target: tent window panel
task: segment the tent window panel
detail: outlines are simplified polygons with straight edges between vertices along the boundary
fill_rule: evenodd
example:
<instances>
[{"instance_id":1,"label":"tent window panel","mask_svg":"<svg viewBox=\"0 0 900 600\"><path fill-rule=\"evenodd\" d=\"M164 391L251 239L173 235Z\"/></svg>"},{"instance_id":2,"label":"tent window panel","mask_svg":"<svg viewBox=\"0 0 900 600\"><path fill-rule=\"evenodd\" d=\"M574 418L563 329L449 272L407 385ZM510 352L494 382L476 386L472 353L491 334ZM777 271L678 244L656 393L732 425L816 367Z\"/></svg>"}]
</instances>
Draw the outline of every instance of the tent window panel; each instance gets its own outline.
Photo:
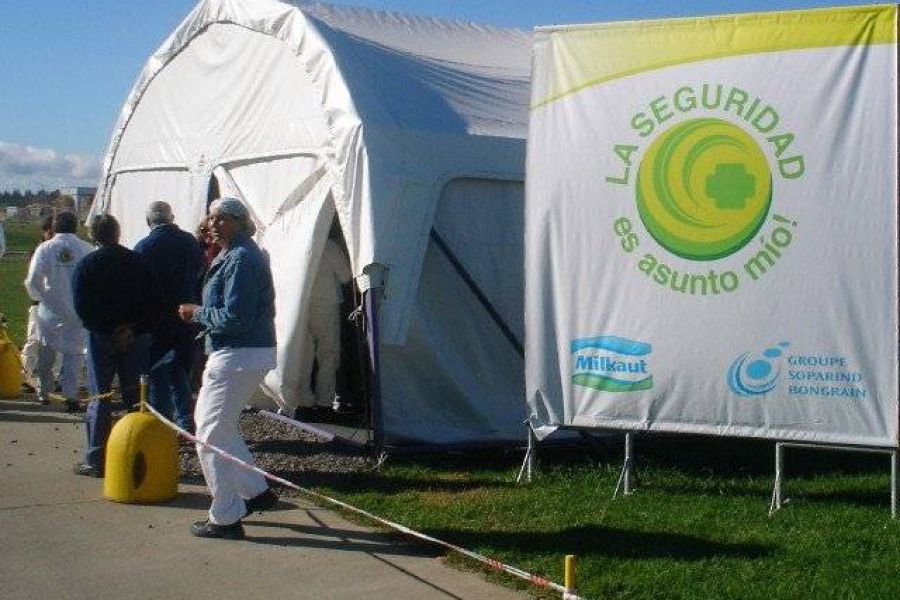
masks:
<instances>
[{"instance_id":1,"label":"tent window panel","mask_svg":"<svg viewBox=\"0 0 900 600\"><path fill-rule=\"evenodd\" d=\"M175 208L176 223L184 230L193 232L197 224L195 216L201 213L192 207L191 180L188 170L160 170L120 173L115 178L111 192L109 210L119 220L121 228L121 243L128 247L133 247L135 243L147 235L146 208L150 202L157 200L165 200Z\"/></svg>"},{"instance_id":2,"label":"tent window panel","mask_svg":"<svg viewBox=\"0 0 900 600\"><path fill-rule=\"evenodd\" d=\"M317 163L316 157L299 156L287 158L276 158L228 167L227 170L245 198L251 205L259 218L267 224L274 218L276 211L301 182L305 180L314 169Z\"/></svg>"},{"instance_id":3,"label":"tent window panel","mask_svg":"<svg viewBox=\"0 0 900 600\"><path fill-rule=\"evenodd\" d=\"M515 337L520 341L524 340L524 185L520 182L467 178L451 181L443 188L434 221L434 228L465 271Z\"/></svg>"}]
</instances>

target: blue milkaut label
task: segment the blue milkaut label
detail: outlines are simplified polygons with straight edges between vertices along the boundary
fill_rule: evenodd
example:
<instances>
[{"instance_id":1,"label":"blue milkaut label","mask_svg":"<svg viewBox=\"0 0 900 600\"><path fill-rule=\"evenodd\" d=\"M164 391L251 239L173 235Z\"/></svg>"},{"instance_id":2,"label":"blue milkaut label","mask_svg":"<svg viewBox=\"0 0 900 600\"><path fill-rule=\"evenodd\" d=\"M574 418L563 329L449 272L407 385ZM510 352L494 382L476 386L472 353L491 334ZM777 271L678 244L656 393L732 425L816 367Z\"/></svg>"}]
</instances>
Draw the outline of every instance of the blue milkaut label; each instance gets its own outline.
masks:
<instances>
[{"instance_id":1,"label":"blue milkaut label","mask_svg":"<svg viewBox=\"0 0 900 600\"><path fill-rule=\"evenodd\" d=\"M573 357L572 385L608 392L631 392L651 389L653 385L649 359L652 349L649 344L615 336L599 336L574 339L571 343L571 353Z\"/></svg>"}]
</instances>

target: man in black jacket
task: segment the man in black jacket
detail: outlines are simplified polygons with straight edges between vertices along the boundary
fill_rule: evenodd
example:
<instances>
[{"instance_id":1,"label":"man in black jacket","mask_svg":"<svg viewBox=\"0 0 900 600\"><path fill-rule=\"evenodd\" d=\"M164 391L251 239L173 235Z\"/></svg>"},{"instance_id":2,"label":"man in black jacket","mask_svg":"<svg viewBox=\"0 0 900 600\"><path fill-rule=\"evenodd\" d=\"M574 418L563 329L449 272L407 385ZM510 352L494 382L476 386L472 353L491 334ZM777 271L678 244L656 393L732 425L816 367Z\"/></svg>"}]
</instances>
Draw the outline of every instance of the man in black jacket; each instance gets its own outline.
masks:
<instances>
[{"instance_id":1,"label":"man in black jacket","mask_svg":"<svg viewBox=\"0 0 900 600\"><path fill-rule=\"evenodd\" d=\"M119 244L120 230L118 222L110 215L98 215L91 224L91 237L99 248L82 259L76 267L73 280L73 289L75 310L88 332L88 356L91 395L103 394L110 391L113 378L118 375L123 402L129 409L138 401L139 376L148 370L150 334L160 319L162 305L152 274L140 256ZM89 404L85 418L87 440L84 461L75 465L76 474L98 477L103 475L105 445L111 428L111 404L109 399L94 399Z\"/></svg>"},{"instance_id":2,"label":"man in black jacket","mask_svg":"<svg viewBox=\"0 0 900 600\"><path fill-rule=\"evenodd\" d=\"M179 305L199 303L200 276L204 266L202 249L196 237L174 225L174 216L170 205L163 201L154 201L148 207L146 216L147 224L151 229L148 235L136 244L135 251L142 257L154 276L163 300L165 311L157 329L153 332L150 353L152 363L157 363L169 350L174 350L174 359L161 362L149 375L150 379L149 402L162 414L172 419L185 430L194 432L190 376L195 336L198 328L179 320L177 310Z\"/></svg>"}]
</instances>

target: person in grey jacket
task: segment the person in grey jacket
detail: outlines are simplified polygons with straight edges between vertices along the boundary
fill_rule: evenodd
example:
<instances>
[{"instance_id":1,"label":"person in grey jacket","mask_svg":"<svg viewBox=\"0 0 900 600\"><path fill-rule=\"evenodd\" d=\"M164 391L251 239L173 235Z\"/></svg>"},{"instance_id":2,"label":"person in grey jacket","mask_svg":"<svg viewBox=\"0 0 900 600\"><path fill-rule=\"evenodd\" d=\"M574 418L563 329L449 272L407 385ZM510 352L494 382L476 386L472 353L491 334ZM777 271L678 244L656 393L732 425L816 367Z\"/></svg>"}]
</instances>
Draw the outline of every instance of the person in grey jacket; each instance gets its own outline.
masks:
<instances>
[{"instance_id":1,"label":"person in grey jacket","mask_svg":"<svg viewBox=\"0 0 900 600\"><path fill-rule=\"evenodd\" d=\"M212 203L210 209L210 225L214 240L223 247L207 273L202 296L202 306L181 303L178 314L185 321L199 324L205 332L205 346L208 357L194 414L197 438L253 465L253 459L238 429L240 413L268 371L275 367L274 286L267 258L252 239L255 227L244 204L236 198L220 198ZM269 509L276 504L277 498L260 474L235 466L198 442L197 449L203 473L212 496L207 520L193 523L191 533L199 537L241 539L244 535L241 519L252 511Z\"/></svg>"}]
</instances>

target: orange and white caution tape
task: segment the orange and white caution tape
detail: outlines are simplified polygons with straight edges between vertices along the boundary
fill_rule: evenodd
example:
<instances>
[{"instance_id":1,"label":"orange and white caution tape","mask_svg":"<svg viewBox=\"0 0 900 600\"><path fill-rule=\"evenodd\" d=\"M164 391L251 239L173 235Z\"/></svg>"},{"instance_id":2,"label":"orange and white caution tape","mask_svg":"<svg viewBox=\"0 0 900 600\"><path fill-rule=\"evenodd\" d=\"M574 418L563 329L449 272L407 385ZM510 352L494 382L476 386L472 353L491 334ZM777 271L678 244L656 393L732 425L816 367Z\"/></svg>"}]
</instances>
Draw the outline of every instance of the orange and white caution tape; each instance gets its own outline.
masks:
<instances>
[{"instance_id":1,"label":"orange and white caution tape","mask_svg":"<svg viewBox=\"0 0 900 600\"><path fill-rule=\"evenodd\" d=\"M263 470L232 455L184 430L163 416L153 407L148 404L146 408L162 422L183 437L210 450L226 460L258 474L269 480L299 492L307 496L339 507L404 534L454 551L493 569L527 581L538 587L554 590L564 595L565 600L586 600L565 587L540 575L531 573L456 545L428 535L315 491L301 486Z\"/></svg>"}]
</instances>

